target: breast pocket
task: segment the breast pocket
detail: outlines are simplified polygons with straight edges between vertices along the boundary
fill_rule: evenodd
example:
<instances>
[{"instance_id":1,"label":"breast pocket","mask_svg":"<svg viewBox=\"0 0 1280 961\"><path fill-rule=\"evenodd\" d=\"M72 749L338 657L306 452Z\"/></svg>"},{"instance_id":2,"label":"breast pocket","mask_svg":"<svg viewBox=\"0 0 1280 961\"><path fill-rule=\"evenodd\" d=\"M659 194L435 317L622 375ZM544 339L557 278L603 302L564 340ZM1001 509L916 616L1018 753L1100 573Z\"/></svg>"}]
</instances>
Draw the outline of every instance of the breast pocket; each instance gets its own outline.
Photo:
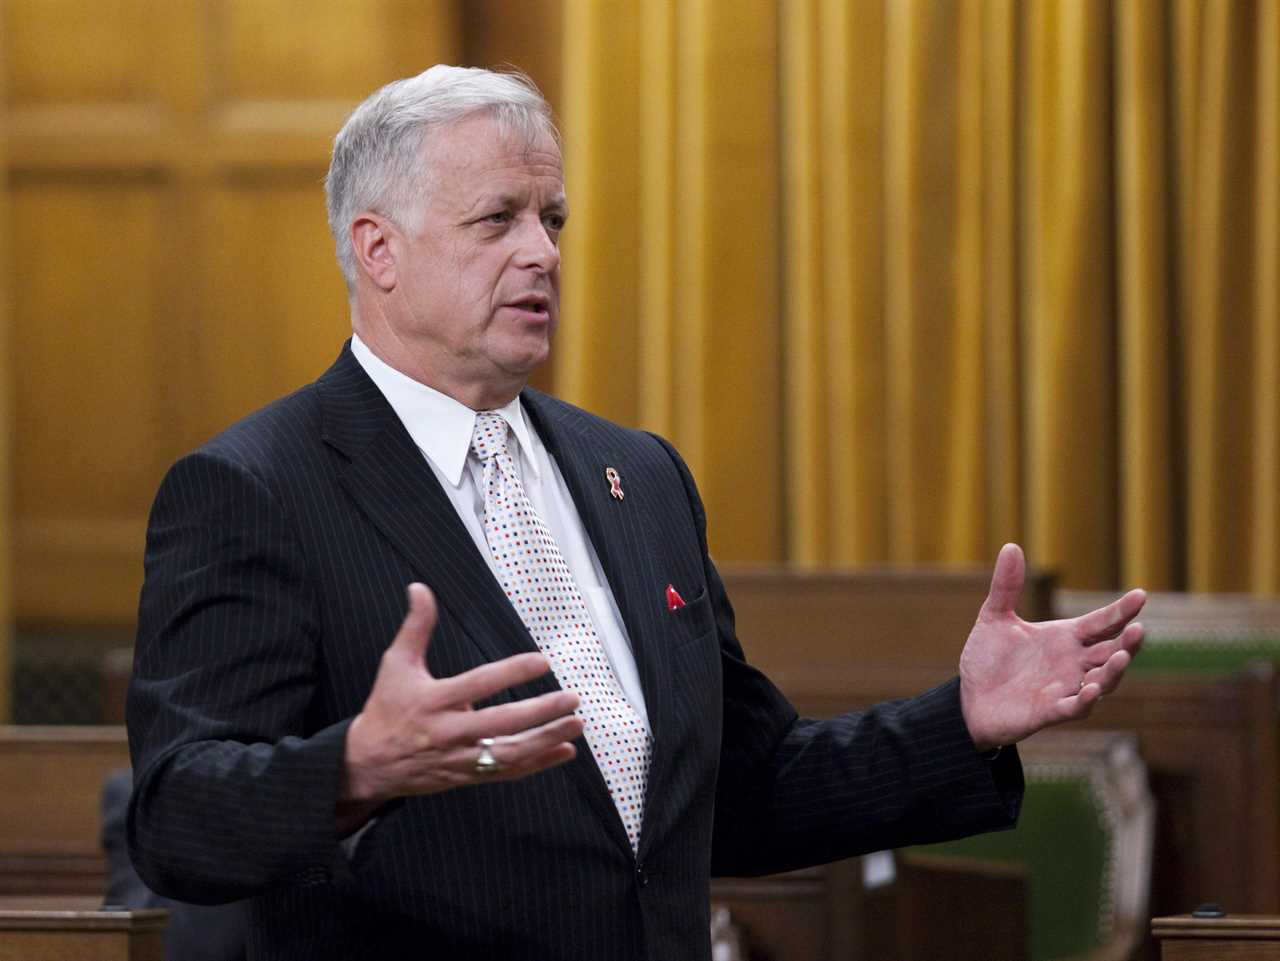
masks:
<instances>
[{"instance_id":1,"label":"breast pocket","mask_svg":"<svg viewBox=\"0 0 1280 961\"><path fill-rule=\"evenodd\" d=\"M675 644L679 647L714 634L715 629L714 614L708 592L704 587L698 595L670 613L675 626Z\"/></svg>"},{"instance_id":2,"label":"breast pocket","mask_svg":"<svg viewBox=\"0 0 1280 961\"><path fill-rule=\"evenodd\" d=\"M720 649L713 606L705 589L683 607L670 613L675 628L670 653L671 680L674 690L675 702L680 706L677 713L697 724L700 732L706 734L706 724L721 717L721 696L722 687Z\"/></svg>"}]
</instances>

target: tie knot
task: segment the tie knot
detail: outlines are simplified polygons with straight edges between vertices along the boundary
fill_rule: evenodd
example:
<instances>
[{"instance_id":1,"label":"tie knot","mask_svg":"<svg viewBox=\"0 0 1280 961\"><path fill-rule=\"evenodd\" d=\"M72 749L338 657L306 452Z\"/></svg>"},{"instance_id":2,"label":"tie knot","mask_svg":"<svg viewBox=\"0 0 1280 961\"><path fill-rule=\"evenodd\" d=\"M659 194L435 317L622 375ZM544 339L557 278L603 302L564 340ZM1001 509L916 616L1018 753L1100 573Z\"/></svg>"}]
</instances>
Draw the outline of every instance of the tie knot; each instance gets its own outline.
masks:
<instances>
[{"instance_id":1,"label":"tie knot","mask_svg":"<svg viewBox=\"0 0 1280 961\"><path fill-rule=\"evenodd\" d=\"M475 420L471 444L471 449L484 463L496 454L507 451L507 438L508 426L506 421L499 413L492 411L478 412Z\"/></svg>"}]
</instances>

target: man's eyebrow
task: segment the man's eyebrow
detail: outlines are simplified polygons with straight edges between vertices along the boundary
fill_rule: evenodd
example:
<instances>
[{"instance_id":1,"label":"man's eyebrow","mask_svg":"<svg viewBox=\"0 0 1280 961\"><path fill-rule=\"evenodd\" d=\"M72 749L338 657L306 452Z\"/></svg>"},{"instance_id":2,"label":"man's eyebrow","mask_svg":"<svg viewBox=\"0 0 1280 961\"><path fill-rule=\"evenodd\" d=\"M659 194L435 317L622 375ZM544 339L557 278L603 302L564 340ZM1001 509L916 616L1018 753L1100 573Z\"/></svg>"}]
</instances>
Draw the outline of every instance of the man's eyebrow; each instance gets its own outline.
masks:
<instances>
[{"instance_id":1,"label":"man's eyebrow","mask_svg":"<svg viewBox=\"0 0 1280 961\"><path fill-rule=\"evenodd\" d=\"M503 193L485 193L480 194L472 205L465 212L465 216L484 210L508 210L516 206L518 202L514 195Z\"/></svg>"},{"instance_id":2,"label":"man's eyebrow","mask_svg":"<svg viewBox=\"0 0 1280 961\"><path fill-rule=\"evenodd\" d=\"M504 210L511 210L521 205L522 200L513 194L507 193L482 193L464 212L463 216L471 216L483 211ZM549 200L542 208L543 212L556 212L567 216L569 209L567 198L563 193Z\"/></svg>"}]
</instances>

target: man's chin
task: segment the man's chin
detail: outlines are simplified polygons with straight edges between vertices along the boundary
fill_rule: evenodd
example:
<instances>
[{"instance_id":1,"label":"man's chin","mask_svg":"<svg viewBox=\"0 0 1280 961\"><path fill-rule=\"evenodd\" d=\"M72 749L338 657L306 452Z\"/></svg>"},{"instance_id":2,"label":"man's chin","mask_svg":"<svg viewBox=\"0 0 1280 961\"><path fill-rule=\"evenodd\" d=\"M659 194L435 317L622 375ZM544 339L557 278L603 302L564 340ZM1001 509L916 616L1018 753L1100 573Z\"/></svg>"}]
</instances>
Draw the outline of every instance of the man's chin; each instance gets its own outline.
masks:
<instances>
[{"instance_id":1,"label":"man's chin","mask_svg":"<svg viewBox=\"0 0 1280 961\"><path fill-rule=\"evenodd\" d=\"M549 359L551 352L551 346L549 337L520 346L512 350L504 360L503 368L512 374L527 376L543 365Z\"/></svg>"}]
</instances>

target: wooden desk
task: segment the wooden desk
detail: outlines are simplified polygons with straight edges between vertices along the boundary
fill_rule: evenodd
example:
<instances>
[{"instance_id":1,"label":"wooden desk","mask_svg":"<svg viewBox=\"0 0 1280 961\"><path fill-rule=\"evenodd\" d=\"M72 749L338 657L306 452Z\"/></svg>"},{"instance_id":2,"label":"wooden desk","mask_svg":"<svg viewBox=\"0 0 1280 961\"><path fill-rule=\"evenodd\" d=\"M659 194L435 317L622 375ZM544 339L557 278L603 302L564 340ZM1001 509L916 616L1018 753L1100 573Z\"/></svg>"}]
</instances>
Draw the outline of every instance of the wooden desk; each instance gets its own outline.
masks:
<instances>
[{"instance_id":1,"label":"wooden desk","mask_svg":"<svg viewBox=\"0 0 1280 961\"><path fill-rule=\"evenodd\" d=\"M1186 915L1152 919L1152 934L1160 944L1162 961L1274 961L1280 957L1280 917L1268 915L1237 915L1220 918L1198 918Z\"/></svg>"},{"instance_id":2,"label":"wooden desk","mask_svg":"<svg viewBox=\"0 0 1280 961\"><path fill-rule=\"evenodd\" d=\"M168 912L160 909L132 911L101 911L98 898L74 896L2 896L0 900L0 961L164 961L164 932Z\"/></svg>"}]
</instances>

